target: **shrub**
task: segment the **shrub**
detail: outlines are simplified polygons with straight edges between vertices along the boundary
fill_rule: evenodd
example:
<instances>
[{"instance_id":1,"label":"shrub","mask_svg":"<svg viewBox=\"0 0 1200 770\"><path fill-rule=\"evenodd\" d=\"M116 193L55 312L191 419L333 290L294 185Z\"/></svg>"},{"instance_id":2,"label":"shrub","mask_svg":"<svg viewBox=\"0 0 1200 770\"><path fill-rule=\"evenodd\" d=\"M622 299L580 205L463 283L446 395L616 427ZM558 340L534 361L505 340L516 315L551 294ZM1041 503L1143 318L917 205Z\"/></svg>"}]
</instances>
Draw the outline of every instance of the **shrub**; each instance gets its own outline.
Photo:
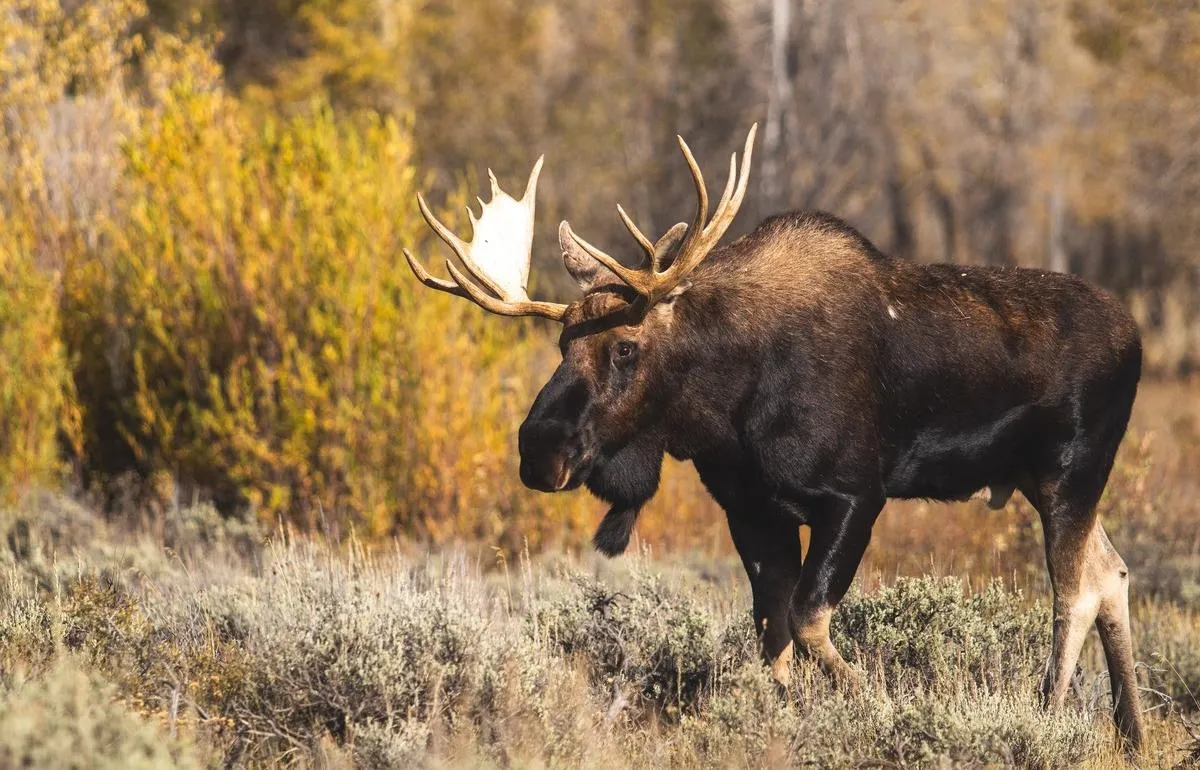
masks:
<instances>
[{"instance_id":1,"label":"shrub","mask_svg":"<svg viewBox=\"0 0 1200 770\"><path fill-rule=\"evenodd\" d=\"M536 630L562 653L581 660L602 692L616 688L675 719L682 712L693 711L723 665L722 632L709 611L691 596L672 591L659 575L638 573L628 591L615 591L602 583L578 575L567 593L548 602L533 619ZM749 641L746 634L735 635L739 642Z\"/></svg>"},{"instance_id":2,"label":"shrub","mask_svg":"<svg viewBox=\"0 0 1200 770\"><path fill-rule=\"evenodd\" d=\"M1048 649L1045 613L996 585L974 594L954 580L903 580L874 592L853 594L834 615L838 645L867 670L869 685L856 695L838 692L811 662L799 662L785 698L762 663L743 597L728 589L735 563L636 560L632 569L597 560L591 564L603 577L581 577L578 562L556 567L555 558L520 565L519 580L482 572L463 554L365 553L359 548L279 538L245 563L213 558L208 545L188 551L161 571L134 579L108 555L135 549L99 526L75 566L48 586L19 576L23 557L16 555L0 588L0 667L48 677L65 657L110 681L127 709L167 721L173 692L181 705L174 724L233 767L354 760L362 765L782 766L886 763L909 766L1063 766L1109 758L1103 697L1048 715L1037 702L1037 671ZM1195 617L1168 606L1138 607L1139 653L1161 653L1181 674L1178 705L1194 710L1182 691L1191 682ZM55 538L32 520L26 553L36 556ZM54 524L60 543L72 542L72 528ZM1154 757L1169 765L1170 747ZM1155 731L1167 722L1153 715Z\"/></svg>"},{"instance_id":3,"label":"shrub","mask_svg":"<svg viewBox=\"0 0 1200 770\"><path fill-rule=\"evenodd\" d=\"M553 733L555 714L552 704L569 675L507 619L489 606L489 597L450 573L385 571L360 555L345 562L320 549L301 544L276 546L267 554L267 571L261 581L218 581L208 587L181 586L171 592L171 601L149 608L154 637L166 638L177 651L166 656L175 680L192 682L191 696L211 715L228 719L239 728L228 739L230 756L271 757L290 745L314 747L326 736L353 746L359 757L412 757L423 755L436 734L470 735L484 754L509 750L515 725L527 723ZM570 752L568 740L559 748Z\"/></svg>"},{"instance_id":4,"label":"shrub","mask_svg":"<svg viewBox=\"0 0 1200 770\"><path fill-rule=\"evenodd\" d=\"M1200 712L1200 649L1197 645L1197 635L1200 631L1200 613L1190 609L1183 609L1164 602L1147 603L1135 626L1137 657L1146 662L1151 673L1152 688L1174 699L1179 708L1186 712Z\"/></svg>"},{"instance_id":5,"label":"shrub","mask_svg":"<svg viewBox=\"0 0 1200 770\"><path fill-rule=\"evenodd\" d=\"M127 540L115 536L101 516L63 495L41 491L24 496L21 504L14 507L0 506L0 565L14 590L54 592L88 574L104 576L109 582L131 588L149 578L162 577L171 567L161 544L142 538ZM204 556L220 555L207 550Z\"/></svg>"},{"instance_id":6,"label":"shrub","mask_svg":"<svg viewBox=\"0 0 1200 770\"><path fill-rule=\"evenodd\" d=\"M52 481L62 466L56 439L69 407L70 378L64 347L59 336L56 287L54 277L39 268L35 262L30 233L0 208L0 504L14 502L21 492L36 484Z\"/></svg>"},{"instance_id":7,"label":"shrub","mask_svg":"<svg viewBox=\"0 0 1200 770\"><path fill-rule=\"evenodd\" d=\"M831 629L835 644L856 660L877 662L883 672L918 675L932 683L961 676L964 669L990 683L1033 676L1040 664L1034 663L1049 650L1050 613L1039 607L1027 608L1021 596L1004 590L998 581L993 581L980 593L965 593L963 583L956 578L904 578L871 594L851 594L835 613Z\"/></svg>"},{"instance_id":8,"label":"shrub","mask_svg":"<svg viewBox=\"0 0 1200 770\"><path fill-rule=\"evenodd\" d=\"M55 437L66 438L83 481L113 508L158 518L182 495L216 502L222 514L252 508L266 521L376 537L402 531L440 539L478 536L516 548L576 530L591 507L581 498L537 501L518 485L512 437L548 360L533 349L551 350L543 324L490 318L471 305L418 287L399 254L402 243L436 256L413 200L417 185L409 121L368 111L335 113L322 103L291 104L284 118L226 92L209 40L178 37L152 29L140 0L70 3L53 0L20 0L0 18L0 108L5 126L0 138L0 474L0 495L49 479L63 463Z\"/></svg>"},{"instance_id":9,"label":"shrub","mask_svg":"<svg viewBox=\"0 0 1200 770\"><path fill-rule=\"evenodd\" d=\"M939 767L984 766L1069 767L1096 755L1101 743L1092 715L1073 711L1047 715L1033 693L987 692L935 694L905 687L891 696L872 691L848 697L819 688L791 705L781 701L762 667L747 668L716 693L700 717L686 720L683 728L691 749L709 763L756 764L766 755L773 766L836 767L870 765Z\"/></svg>"},{"instance_id":10,"label":"shrub","mask_svg":"<svg viewBox=\"0 0 1200 770\"><path fill-rule=\"evenodd\" d=\"M191 506L173 507L165 513L163 524L163 544L186 562L195 562L216 556L234 556L251 562L260 554L263 534L255 520L236 515L223 516L211 503L200 503Z\"/></svg>"},{"instance_id":11,"label":"shrub","mask_svg":"<svg viewBox=\"0 0 1200 770\"><path fill-rule=\"evenodd\" d=\"M104 768L121 769L198 768L204 766L187 746L162 734L152 725L115 700L114 690L68 658L58 662L43 679L17 680L0 692L0 765L7 767Z\"/></svg>"},{"instance_id":12,"label":"shrub","mask_svg":"<svg viewBox=\"0 0 1200 770\"><path fill-rule=\"evenodd\" d=\"M164 92L125 151L125 211L113 220L98 248L77 252L66 266L64 327L77 362L75 377L84 413L84 453L93 476L111 479L132 468L145 479L165 470L180 487L210 493L226 511L248 504L272 524L283 518L306 527L359 528L369 536L416 530L432 535L537 536L543 528L528 494L519 489L509 442L534 384L522 368L529 345L544 341L536 326L488 318L467 303L420 288L399 256L400 244L424 243L426 228L415 212L411 141L400 122L367 114L341 119L319 104L291 119L264 118L213 88L180 79ZM551 506L562 512L581 508L578 499Z\"/></svg>"}]
</instances>

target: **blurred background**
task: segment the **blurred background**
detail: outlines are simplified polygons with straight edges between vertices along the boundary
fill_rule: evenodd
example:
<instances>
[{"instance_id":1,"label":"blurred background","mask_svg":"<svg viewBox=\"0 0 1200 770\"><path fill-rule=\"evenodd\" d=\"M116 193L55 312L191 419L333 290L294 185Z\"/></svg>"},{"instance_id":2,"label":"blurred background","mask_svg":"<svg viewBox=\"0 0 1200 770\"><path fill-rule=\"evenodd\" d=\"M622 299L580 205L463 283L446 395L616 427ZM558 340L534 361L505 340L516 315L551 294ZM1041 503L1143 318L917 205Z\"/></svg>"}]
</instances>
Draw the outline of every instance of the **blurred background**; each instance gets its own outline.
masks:
<instances>
[{"instance_id":1,"label":"blurred background","mask_svg":"<svg viewBox=\"0 0 1200 770\"><path fill-rule=\"evenodd\" d=\"M1195 389L1179 385L1200 363L1200 9L1193 0L499 0L0 0L0 494L11 502L37 488L61 489L116 517L154 527L166 510L211 499L224 514L372 539L400 535L433 542L466 538L518 548L585 541L603 508L583 494L549 497L522 489L516 475L515 428L557 358L551 324L489 317L470 304L418 288L399 254L409 244L432 266L445 254L418 216L413 195L420 189L465 234L464 202L485 189L486 167L518 194L537 155L547 154L539 195L533 293L560 300L571 296L554 241L556 222L566 217L594 243L633 255L613 208L619 200L653 236L693 214L694 192L673 137L686 136L716 193L750 123L760 122L751 192L734 229L746 232L765 215L793 208L822 208L845 218L888 252L915 260L1043 267L1078 273L1116 293L1142 324L1154 407L1139 413L1133 459L1121 478L1146 488L1150 432L1173 437L1159 473L1183 480L1196 445ZM727 548L723 520L688 468L671 465L639 532L650 541ZM963 522L959 535L992 552L1027 536L1005 519L988 527ZM1196 510L1190 491L1178 489L1180 527Z\"/></svg>"}]
</instances>

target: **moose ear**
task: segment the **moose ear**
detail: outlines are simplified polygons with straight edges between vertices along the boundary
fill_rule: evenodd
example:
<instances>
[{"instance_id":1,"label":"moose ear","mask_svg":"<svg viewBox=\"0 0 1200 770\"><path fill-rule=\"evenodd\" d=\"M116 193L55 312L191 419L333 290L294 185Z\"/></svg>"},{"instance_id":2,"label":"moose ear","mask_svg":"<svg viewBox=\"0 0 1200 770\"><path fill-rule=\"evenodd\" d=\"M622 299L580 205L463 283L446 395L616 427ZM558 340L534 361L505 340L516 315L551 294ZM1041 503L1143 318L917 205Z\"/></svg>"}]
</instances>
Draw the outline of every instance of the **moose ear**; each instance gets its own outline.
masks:
<instances>
[{"instance_id":1,"label":"moose ear","mask_svg":"<svg viewBox=\"0 0 1200 770\"><path fill-rule=\"evenodd\" d=\"M618 277L583 250L572 237L572 231L568 222L564 220L559 225L559 239L563 260L567 271L585 293L600 286L622 283Z\"/></svg>"},{"instance_id":2,"label":"moose ear","mask_svg":"<svg viewBox=\"0 0 1200 770\"><path fill-rule=\"evenodd\" d=\"M666 270L674 261L688 228L688 224L680 222L670 228L654 245L654 265L657 271Z\"/></svg>"}]
</instances>

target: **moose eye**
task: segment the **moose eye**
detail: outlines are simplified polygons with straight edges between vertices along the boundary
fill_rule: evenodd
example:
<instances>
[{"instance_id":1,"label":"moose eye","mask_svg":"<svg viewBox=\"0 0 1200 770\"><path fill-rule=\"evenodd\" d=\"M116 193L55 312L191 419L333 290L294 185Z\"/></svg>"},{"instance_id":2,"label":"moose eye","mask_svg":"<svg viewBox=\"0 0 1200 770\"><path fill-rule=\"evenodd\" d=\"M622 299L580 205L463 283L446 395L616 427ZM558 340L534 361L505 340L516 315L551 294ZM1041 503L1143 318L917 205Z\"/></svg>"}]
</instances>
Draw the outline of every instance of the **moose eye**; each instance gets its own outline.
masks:
<instances>
[{"instance_id":1,"label":"moose eye","mask_svg":"<svg viewBox=\"0 0 1200 770\"><path fill-rule=\"evenodd\" d=\"M622 341L617 343L614 353L617 359L627 359L632 356L636 348L632 342Z\"/></svg>"}]
</instances>

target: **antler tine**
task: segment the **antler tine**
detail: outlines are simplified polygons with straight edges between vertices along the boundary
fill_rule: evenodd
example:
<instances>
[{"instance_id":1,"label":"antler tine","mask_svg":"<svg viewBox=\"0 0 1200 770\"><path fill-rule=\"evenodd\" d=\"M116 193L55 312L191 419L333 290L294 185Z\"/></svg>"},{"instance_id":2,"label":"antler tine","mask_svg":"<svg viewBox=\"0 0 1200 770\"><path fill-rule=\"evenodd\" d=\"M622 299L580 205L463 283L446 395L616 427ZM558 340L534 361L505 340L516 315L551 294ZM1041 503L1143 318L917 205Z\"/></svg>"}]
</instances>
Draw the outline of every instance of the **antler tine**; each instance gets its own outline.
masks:
<instances>
[{"instance_id":1,"label":"antler tine","mask_svg":"<svg viewBox=\"0 0 1200 770\"><path fill-rule=\"evenodd\" d=\"M719 240L725 228L716 224L723 220L734 193L737 179L737 157L735 152L730 159L730 171L725 188L714 212L712 219L705 223L701 233L691 240L691 244L686 243L680 248L676 260L671 265L672 274L682 277L695 268L707 255L717 240ZM711 237L716 232L716 238ZM720 232L716 231L719 226Z\"/></svg>"},{"instance_id":2,"label":"antler tine","mask_svg":"<svg viewBox=\"0 0 1200 770\"><path fill-rule=\"evenodd\" d=\"M736 152L731 156L730 165L730 172L724 192L711 221L706 226L705 230L714 232L719 228L722 234L739 209L747 189L753 140L756 133L756 123L749 132L743 154L741 170L738 174L738 160Z\"/></svg>"},{"instance_id":3,"label":"antler tine","mask_svg":"<svg viewBox=\"0 0 1200 770\"><path fill-rule=\"evenodd\" d=\"M536 196L536 191L545 156L541 155L536 162L527 181L526 188L520 200L528 205L532 206Z\"/></svg>"},{"instance_id":4,"label":"antler tine","mask_svg":"<svg viewBox=\"0 0 1200 770\"><path fill-rule=\"evenodd\" d=\"M625 283L639 293L649 296L653 287L654 275L648 271L631 268L625 266L609 255L588 242L572 230L570 234L572 239L587 253L611 271Z\"/></svg>"},{"instance_id":5,"label":"antler tine","mask_svg":"<svg viewBox=\"0 0 1200 770\"><path fill-rule=\"evenodd\" d=\"M715 244L729 227L739 210L748 189L749 173L751 162L754 138L756 134L757 124L754 124L749 131L743 153L740 174L735 174L736 168L736 153L731 160L731 174L727 186L727 192L732 184L734 176L738 177L736 187L728 201L723 201L726 205L720 206L706 229L712 231L710 246Z\"/></svg>"},{"instance_id":6,"label":"antler tine","mask_svg":"<svg viewBox=\"0 0 1200 770\"><path fill-rule=\"evenodd\" d=\"M680 250L680 254L686 253L693 243L697 242L701 235L707 221L709 200L706 185L701 170L688 145L682 136L677 135L677 139L690 171L695 185L698 199L697 213L693 224L687 234L685 241Z\"/></svg>"},{"instance_id":7,"label":"antler tine","mask_svg":"<svg viewBox=\"0 0 1200 770\"><path fill-rule=\"evenodd\" d=\"M464 293L451 292L470 299L486 310L495 314L514 317L534 315L557 321L561 321L568 306L563 304L535 301L507 302L488 295L476 286L451 262L447 259L446 266L459 290ZM439 284L434 288L442 288Z\"/></svg>"},{"instance_id":8,"label":"antler tine","mask_svg":"<svg viewBox=\"0 0 1200 770\"><path fill-rule=\"evenodd\" d=\"M470 295L465 290L455 283L434 277L418 262L408 248L402 248L402 252L410 268L421 283L428 287L449 293L463 298L470 299Z\"/></svg>"},{"instance_id":9,"label":"antler tine","mask_svg":"<svg viewBox=\"0 0 1200 770\"><path fill-rule=\"evenodd\" d=\"M631 219L620 204L617 204L617 211L625 226L646 254L649 259L653 261L655 250L655 245L644 234Z\"/></svg>"},{"instance_id":10,"label":"antler tine","mask_svg":"<svg viewBox=\"0 0 1200 770\"><path fill-rule=\"evenodd\" d=\"M421 194L417 193L418 205L422 215L431 228L449 246L475 279L499 296L503 296L503 292L474 262L469 255L469 246L451 231L435 217ZM477 221L472 213L471 219L474 225Z\"/></svg>"},{"instance_id":11,"label":"antler tine","mask_svg":"<svg viewBox=\"0 0 1200 770\"><path fill-rule=\"evenodd\" d=\"M423 217L431 228L455 253L460 259L467 253L468 245L435 217L419 191L417 197L419 209Z\"/></svg>"},{"instance_id":12,"label":"antler tine","mask_svg":"<svg viewBox=\"0 0 1200 770\"><path fill-rule=\"evenodd\" d=\"M737 153L732 153L730 161L730 169L726 185L720 198L713 216L713 220L720 218L728 205L735 188L737 176Z\"/></svg>"},{"instance_id":13,"label":"antler tine","mask_svg":"<svg viewBox=\"0 0 1200 770\"><path fill-rule=\"evenodd\" d=\"M737 188L732 205L735 210L740 207L743 200L748 189L749 173L753 151L753 147L757 129L757 123L754 123L748 133L743 152L742 159L742 166Z\"/></svg>"},{"instance_id":14,"label":"antler tine","mask_svg":"<svg viewBox=\"0 0 1200 770\"><path fill-rule=\"evenodd\" d=\"M757 124L753 124L746 139L739 176L736 154L731 157L730 176L720 202L712 220L706 223L699 234L691 233L682 246L675 261L665 273L660 292L667 293L703 260L724 234L737 214L748 188L749 173L753 142L756 134ZM733 185L736 176L738 184Z\"/></svg>"}]
</instances>

